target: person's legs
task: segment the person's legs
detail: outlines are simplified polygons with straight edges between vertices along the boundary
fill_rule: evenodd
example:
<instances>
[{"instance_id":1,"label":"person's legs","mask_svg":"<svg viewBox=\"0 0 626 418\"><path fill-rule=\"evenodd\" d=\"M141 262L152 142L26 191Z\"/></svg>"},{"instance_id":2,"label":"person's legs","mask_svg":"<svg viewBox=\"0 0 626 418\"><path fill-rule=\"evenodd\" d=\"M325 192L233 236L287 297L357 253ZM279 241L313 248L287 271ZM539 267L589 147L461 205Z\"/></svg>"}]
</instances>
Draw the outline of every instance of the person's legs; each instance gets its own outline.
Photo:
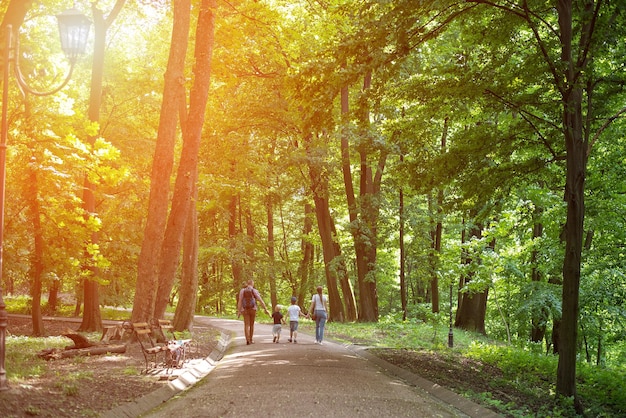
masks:
<instances>
[{"instance_id":1,"label":"person's legs","mask_svg":"<svg viewBox=\"0 0 626 418\"><path fill-rule=\"evenodd\" d=\"M321 341L320 328L321 316L318 311L317 313L316 311L316 328L315 332L316 342L320 342Z\"/></svg>"},{"instance_id":2,"label":"person's legs","mask_svg":"<svg viewBox=\"0 0 626 418\"><path fill-rule=\"evenodd\" d=\"M292 342L293 340L294 332L297 328L298 321L290 321L290 336L288 340L288 342Z\"/></svg>"},{"instance_id":3,"label":"person's legs","mask_svg":"<svg viewBox=\"0 0 626 418\"><path fill-rule=\"evenodd\" d=\"M321 344L324 336L324 332L325 324L327 319L327 315L325 311L320 313L322 314L318 315L319 319L319 341Z\"/></svg>"},{"instance_id":4,"label":"person's legs","mask_svg":"<svg viewBox=\"0 0 626 418\"><path fill-rule=\"evenodd\" d=\"M246 340L246 343L249 344L251 340L250 325L251 321L251 317L248 309L243 312L244 326L244 332Z\"/></svg>"},{"instance_id":5,"label":"person's legs","mask_svg":"<svg viewBox=\"0 0 626 418\"><path fill-rule=\"evenodd\" d=\"M249 342L252 343L253 343L254 326L256 314L256 310L252 309L250 309L250 315L249 313L250 318L249 327Z\"/></svg>"}]
</instances>

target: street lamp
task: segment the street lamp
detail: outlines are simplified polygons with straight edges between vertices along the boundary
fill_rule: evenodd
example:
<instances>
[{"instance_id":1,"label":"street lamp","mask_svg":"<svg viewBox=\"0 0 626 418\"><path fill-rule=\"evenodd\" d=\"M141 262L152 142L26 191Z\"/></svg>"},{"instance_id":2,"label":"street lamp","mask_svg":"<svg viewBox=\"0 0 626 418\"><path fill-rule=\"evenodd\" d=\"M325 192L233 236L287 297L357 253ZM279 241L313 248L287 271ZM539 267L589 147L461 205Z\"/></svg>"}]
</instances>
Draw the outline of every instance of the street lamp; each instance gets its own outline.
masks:
<instances>
[{"instance_id":1,"label":"street lamp","mask_svg":"<svg viewBox=\"0 0 626 418\"><path fill-rule=\"evenodd\" d=\"M448 347L453 349L454 343L453 322L452 318L452 314L453 292L453 284L452 280L451 280L449 288L449 322L448 343Z\"/></svg>"},{"instance_id":2,"label":"street lamp","mask_svg":"<svg viewBox=\"0 0 626 418\"><path fill-rule=\"evenodd\" d=\"M83 15L73 8L56 16L58 21L61 42L63 51L70 62L70 67L67 77L60 85L48 92L40 92L28 86L19 68L19 44L17 34L14 41L12 25L7 25L5 37L5 44L3 56L2 102L0 148L0 390L8 390L5 366L5 340L8 316L3 298L2 288L4 215L6 168L6 154L8 131L7 117L8 107L8 86L11 62L13 63L14 73L19 87L22 92L27 92L39 96L45 96L53 94L64 88L70 80L77 57L84 53L91 22Z\"/></svg>"}]
</instances>

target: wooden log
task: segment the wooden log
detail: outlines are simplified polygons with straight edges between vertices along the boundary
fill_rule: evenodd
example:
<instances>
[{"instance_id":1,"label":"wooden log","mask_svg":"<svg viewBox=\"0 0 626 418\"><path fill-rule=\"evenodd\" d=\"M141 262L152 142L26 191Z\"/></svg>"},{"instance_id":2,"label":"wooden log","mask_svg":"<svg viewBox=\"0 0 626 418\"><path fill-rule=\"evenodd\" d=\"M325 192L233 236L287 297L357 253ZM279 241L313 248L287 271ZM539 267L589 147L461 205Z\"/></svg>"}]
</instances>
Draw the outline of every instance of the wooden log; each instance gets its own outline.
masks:
<instances>
[{"instance_id":1,"label":"wooden log","mask_svg":"<svg viewBox=\"0 0 626 418\"><path fill-rule=\"evenodd\" d=\"M111 353L122 353L126 352L126 345L99 345L86 348L72 349L45 349L38 353L38 357L48 360L77 357L75 356L86 356L101 355Z\"/></svg>"}]
</instances>

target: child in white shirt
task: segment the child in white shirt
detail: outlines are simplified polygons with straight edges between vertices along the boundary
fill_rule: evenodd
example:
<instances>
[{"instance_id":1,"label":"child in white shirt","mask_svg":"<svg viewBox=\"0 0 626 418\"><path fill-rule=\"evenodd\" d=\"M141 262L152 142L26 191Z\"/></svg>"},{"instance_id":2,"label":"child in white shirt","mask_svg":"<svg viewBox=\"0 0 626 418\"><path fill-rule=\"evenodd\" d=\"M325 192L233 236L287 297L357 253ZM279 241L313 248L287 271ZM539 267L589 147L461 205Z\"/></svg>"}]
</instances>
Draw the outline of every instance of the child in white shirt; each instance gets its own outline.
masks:
<instances>
[{"instance_id":1,"label":"child in white shirt","mask_svg":"<svg viewBox=\"0 0 626 418\"><path fill-rule=\"evenodd\" d=\"M297 299L294 295L291 299L291 305L287 308L288 312L290 329L290 337L287 342L297 343L297 333L299 316L306 317L308 316L303 314L300 307L296 303Z\"/></svg>"}]
</instances>

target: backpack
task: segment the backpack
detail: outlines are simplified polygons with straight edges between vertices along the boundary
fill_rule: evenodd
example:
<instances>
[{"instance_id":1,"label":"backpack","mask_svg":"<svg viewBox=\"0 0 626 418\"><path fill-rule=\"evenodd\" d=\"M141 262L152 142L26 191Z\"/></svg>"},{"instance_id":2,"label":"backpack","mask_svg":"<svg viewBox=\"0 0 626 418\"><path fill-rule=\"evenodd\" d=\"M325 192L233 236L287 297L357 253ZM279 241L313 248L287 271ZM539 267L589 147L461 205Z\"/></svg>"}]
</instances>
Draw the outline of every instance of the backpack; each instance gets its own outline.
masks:
<instances>
[{"instance_id":1,"label":"backpack","mask_svg":"<svg viewBox=\"0 0 626 418\"><path fill-rule=\"evenodd\" d=\"M253 309L256 307L256 301L253 290L249 288L247 288L243 290L242 307L244 310Z\"/></svg>"}]
</instances>

